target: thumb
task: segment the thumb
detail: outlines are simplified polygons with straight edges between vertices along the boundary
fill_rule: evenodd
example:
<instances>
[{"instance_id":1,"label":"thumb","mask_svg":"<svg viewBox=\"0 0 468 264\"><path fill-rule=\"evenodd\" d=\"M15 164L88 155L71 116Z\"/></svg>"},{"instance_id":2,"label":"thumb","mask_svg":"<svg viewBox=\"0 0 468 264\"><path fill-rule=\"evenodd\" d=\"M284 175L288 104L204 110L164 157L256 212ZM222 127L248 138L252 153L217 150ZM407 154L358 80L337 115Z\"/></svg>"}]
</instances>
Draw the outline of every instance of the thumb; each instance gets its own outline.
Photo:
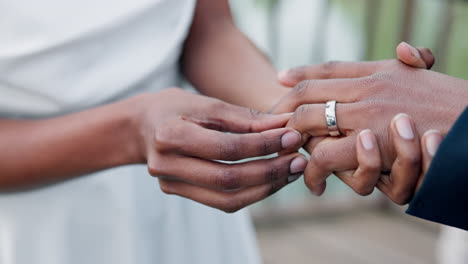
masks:
<instances>
[{"instance_id":1,"label":"thumb","mask_svg":"<svg viewBox=\"0 0 468 264\"><path fill-rule=\"evenodd\" d=\"M396 51L398 59L409 66L420 68L429 69L434 65L435 59L430 49L426 48L416 48L412 46L405 42L401 42L397 47Z\"/></svg>"},{"instance_id":2,"label":"thumb","mask_svg":"<svg viewBox=\"0 0 468 264\"><path fill-rule=\"evenodd\" d=\"M442 135L439 131L435 130L428 130L423 136L421 141L422 145L422 159L423 165L422 172L417 185L417 189L419 189L423 181L425 176L428 171L433 158L435 155L439 146L443 139Z\"/></svg>"}]
</instances>

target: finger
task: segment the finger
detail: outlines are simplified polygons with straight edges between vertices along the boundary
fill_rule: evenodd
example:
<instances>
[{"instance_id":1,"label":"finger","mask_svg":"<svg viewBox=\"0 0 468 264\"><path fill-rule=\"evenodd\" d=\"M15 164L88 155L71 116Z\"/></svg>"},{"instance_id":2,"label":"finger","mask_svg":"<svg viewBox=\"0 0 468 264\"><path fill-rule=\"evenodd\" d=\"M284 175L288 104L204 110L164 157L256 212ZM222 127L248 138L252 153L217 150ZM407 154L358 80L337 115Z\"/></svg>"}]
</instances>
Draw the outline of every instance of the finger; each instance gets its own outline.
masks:
<instances>
[{"instance_id":1,"label":"finger","mask_svg":"<svg viewBox=\"0 0 468 264\"><path fill-rule=\"evenodd\" d=\"M405 114L398 114L392 121L390 127L392 138L396 151L397 157L392 167L390 176L383 176L383 180L379 184L381 183L386 186L381 186L384 193L396 203L402 205L408 203L414 193L421 170L421 151L419 139L413 122L409 116ZM391 177L389 179L385 179L387 177Z\"/></svg>"},{"instance_id":2,"label":"finger","mask_svg":"<svg viewBox=\"0 0 468 264\"><path fill-rule=\"evenodd\" d=\"M344 138L331 138L324 140L318 144L312 152L311 157L304 173L305 177L304 176L305 183L311 192L319 196L322 195L325 189L325 180L335 171L344 171L357 168L358 164L356 154L356 135L352 135Z\"/></svg>"},{"instance_id":3,"label":"finger","mask_svg":"<svg viewBox=\"0 0 468 264\"><path fill-rule=\"evenodd\" d=\"M341 178L348 178L353 177L354 173L355 175L356 169L352 169L350 170L343 171L337 172L335 170L334 175L336 176L342 181L344 180Z\"/></svg>"},{"instance_id":4,"label":"finger","mask_svg":"<svg viewBox=\"0 0 468 264\"><path fill-rule=\"evenodd\" d=\"M433 158L435 155L439 146L443 139L443 138L440 132L436 130L428 130L423 136L421 141L422 143L422 171L421 176L418 181L417 188L415 189L419 189L429 168Z\"/></svg>"},{"instance_id":5,"label":"finger","mask_svg":"<svg viewBox=\"0 0 468 264\"><path fill-rule=\"evenodd\" d=\"M263 156L275 153L287 149L297 149L300 145L302 138L301 134L296 131L289 128L281 128L257 133L239 134L228 134L213 130L203 128L195 124L188 122L179 122L183 124L175 124L165 129L160 129L156 135L156 150L162 153L173 152L181 154L205 159L233 161L253 157Z\"/></svg>"},{"instance_id":6,"label":"finger","mask_svg":"<svg viewBox=\"0 0 468 264\"><path fill-rule=\"evenodd\" d=\"M409 66L426 69L427 66L425 62L422 58L418 50L407 43L405 42L401 42L397 47L396 52L397 50L397 55L398 59Z\"/></svg>"},{"instance_id":7,"label":"finger","mask_svg":"<svg viewBox=\"0 0 468 264\"><path fill-rule=\"evenodd\" d=\"M426 69L431 69L435 63L435 58L432 52L429 48L421 47L417 47L416 49L418 50L422 58L426 64Z\"/></svg>"},{"instance_id":8,"label":"finger","mask_svg":"<svg viewBox=\"0 0 468 264\"><path fill-rule=\"evenodd\" d=\"M420 68L429 69L434 65L435 59L430 49L426 48L416 48L412 46L405 42L401 42L397 47L397 55L400 61L410 66Z\"/></svg>"},{"instance_id":9,"label":"finger","mask_svg":"<svg viewBox=\"0 0 468 264\"><path fill-rule=\"evenodd\" d=\"M281 71L278 75L278 79L281 84L288 87L293 87L302 81L307 80L327 79L344 78L357 78L371 75L376 72L376 71L383 61L361 62L340 62L333 61L322 64L316 65L303 66Z\"/></svg>"},{"instance_id":10,"label":"finger","mask_svg":"<svg viewBox=\"0 0 468 264\"><path fill-rule=\"evenodd\" d=\"M302 134L306 134L313 137L324 136L329 136L329 130L327 124L325 112L325 104L305 104L298 107L286 126L294 129ZM342 135L347 135L347 129L355 126L356 119L350 118L350 115L351 104L336 103L335 110L336 122L339 130Z\"/></svg>"},{"instance_id":11,"label":"finger","mask_svg":"<svg viewBox=\"0 0 468 264\"><path fill-rule=\"evenodd\" d=\"M225 132L244 133L259 132L271 129L284 127L292 114L288 113L276 115L263 113L258 111L230 104L224 102L219 100L212 100L214 101L201 108L201 111L181 116L182 119L199 125L205 128Z\"/></svg>"},{"instance_id":12,"label":"finger","mask_svg":"<svg viewBox=\"0 0 468 264\"><path fill-rule=\"evenodd\" d=\"M265 159L233 164L229 164L189 157L170 155L166 157L150 163L150 174L157 176L161 176L199 186L219 190L233 190L246 187L271 183L281 179L286 179L303 173L308 161L301 154L295 153L270 159Z\"/></svg>"},{"instance_id":13,"label":"finger","mask_svg":"<svg viewBox=\"0 0 468 264\"><path fill-rule=\"evenodd\" d=\"M328 140L335 140L331 137L327 136L314 136L316 137L311 137L306 143L304 146L304 148L309 154L312 153L314 148L319 144L323 142L321 141Z\"/></svg>"},{"instance_id":14,"label":"finger","mask_svg":"<svg viewBox=\"0 0 468 264\"><path fill-rule=\"evenodd\" d=\"M381 173L382 162L380 156L380 152L375 135L371 130L367 129L359 133L356 142L357 157L359 166L352 176L336 173L335 175L357 193L360 195L365 196L372 193L380 177Z\"/></svg>"},{"instance_id":15,"label":"finger","mask_svg":"<svg viewBox=\"0 0 468 264\"><path fill-rule=\"evenodd\" d=\"M235 212L249 205L264 199L273 194L289 183L286 179L281 179L271 183L251 187L239 190L238 191L226 192L216 190L208 189L182 182L165 180L160 178L159 181L162 191L167 194L178 195L220 210L230 213Z\"/></svg>"},{"instance_id":16,"label":"finger","mask_svg":"<svg viewBox=\"0 0 468 264\"><path fill-rule=\"evenodd\" d=\"M323 103L329 101L335 100L340 103L350 103L359 101L363 94L369 91L376 84L375 77L371 76L367 77L350 79L339 79L317 80L308 80L300 82L285 96L275 105L274 110L275 113L280 113L293 112L301 105L306 104Z\"/></svg>"}]
</instances>

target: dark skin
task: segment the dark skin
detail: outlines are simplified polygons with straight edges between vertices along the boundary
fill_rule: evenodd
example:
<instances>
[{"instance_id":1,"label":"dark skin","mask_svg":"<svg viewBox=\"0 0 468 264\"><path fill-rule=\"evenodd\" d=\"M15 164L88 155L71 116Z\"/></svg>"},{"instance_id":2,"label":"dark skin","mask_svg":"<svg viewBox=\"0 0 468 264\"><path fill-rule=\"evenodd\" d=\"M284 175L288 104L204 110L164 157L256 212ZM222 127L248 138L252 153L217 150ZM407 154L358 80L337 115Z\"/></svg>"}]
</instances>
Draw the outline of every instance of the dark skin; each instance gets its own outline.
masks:
<instances>
[{"instance_id":1,"label":"dark skin","mask_svg":"<svg viewBox=\"0 0 468 264\"><path fill-rule=\"evenodd\" d=\"M275 75L275 71L268 61L262 57L254 56L255 50L249 40L245 38L233 24L228 5L225 1L216 1L216 3L210 3L209 7L197 9L197 16L202 17L204 22L211 20L210 27L199 26L204 24L195 22L192 32L186 44L199 47L196 53L185 53L186 66L196 62L200 67L189 67L196 71L185 70L186 74L200 91L214 90L219 98L238 104L264 111L271 111L277 113L293 112L302 103L299 99L290 105L282 108L277 107L292 93L284 87L293 87L306 76L294 76L291 71L285 78L280 78L279 84L270 79ZM431 51L425 48L416 49L408 45L398 45L397 54L400 61L412 67L430 69L435 61ZM346 176L355 170L349 170L337 175L360 194L367 194L371 192L376 184L376 176L369 177L373 173L366 173L365 177L356 177L352 184ZM406 177L408 173L402 173L397 183L382 190L393 200L399 203L407 197L400 189L413 189L407 193L414 193L414 188L409 182L410 177ZM322 74L327 74L329 68L326 64L302 71L316 76L312 78L323 78ZM346 69L336 71L337 74L354 76L353 68L350 64ZM386 166L396 160L394 151L392 155L388 156ZM387 141L382 152L386 151L393 142ZM315 143L307 146L308 151L312 153ZM361 66L356 64L355 72L362 72ZM214 72L202 71L205 67L213 68ZM202 45L206 42L213 43L213 46ZM400 160L406 160L411 157L400 157ZM310 95L318 99L320 95ZM325 78L335 78L333 75ZM321 118L318 123L323 124ZM375 65L378 63L366 63ZM217 20L212 20L214 16Z\"/></svg>"},{"instance_id":2,"label":"dark skin","mask_svg":"<svg viewBox=\"0 0 468 264\"><path fill-rule=\"evenodd\" d=\"M358 193L364 195L370 194L376 185L396 203L405 204L410 200L419 182L417 177L420 173L422 158L419 152L409 146L413 144L419 144L419 136L431 129L437 130L444 136L468 104L468 81L422 69L411 68L398 61L387 61L352 63L335 63L318 66L308 66L294 69L282 75L282 82L290 85L295 82L295 89L276 106L278 112L297 109L288 125L307 135L315 137L305 146L311 153L311 159L305 172L305 181L310 190L320 196L325 190L325 179L333 172ZM366 128L371 129L376 136L381 155L381 161L373 161L372 164L383 164L377 168L369 168L375 172L368 174L366 178L349 177L359 165L356 152L357 135ZM323 102L336 99L339 103L337 107L338 125L343 136L338 138L327 138L328 131L323 120ZM403 118L402 125L407 137L408 144L394 142L391 135L398 123L391 119L399 113L408 113L415 121L408 117ZM382 170L390 173L381 175ZM397 149L403 146L403 150Z\"/></svg>"},{"instance_id":3,"label":"dark skin","mask_svg":"<svg viewBox=\"0 0 468 264\"><path fill-rule=\"evenodd\" d=\"M150 174L158 177L162 191L182 196L228 212L233 212L270 195L296 179L305 168L307 162L303 156L293 151L299 147L301 137L299 133L289 128L284 128L291 114L269 115L201 95L196 95L173 88L157 93L140 95L129 99L77 113L49 119L35 120L0 120L0 191L11 191L36 187L62 181L91 172L128 164L147 164ZM199 0L197 4L193 25L183 51L182 68L187 77L204 94L222 99L228 102L258 110L268 109L279 96L268 98L262 96L274 86L283 88L276 80L276 71L268 61L233 24L227 1ZM214 160L237 160L280 152L288 149L292 154L264 160L230 164L222 163ZM229 47L234 52L224 52ZM235 132L228 135L222 132Z\"/></svg>"},{"instance_id":4,"label":"dark skin","mask_svg":"<svg viewBox=\"0 0 468 264\"><path fill-rule=\"evenodd\" d=\"M88 173L108 168L130 164L147 164L149 172L154 176L167 175L159 178L161 189L166 193L179 195L228 212L233 212L264 198L296 179L306 166L305 158L294 152L300 145L301 136L292 128L284 128L291 115L272 116L237 106L238 105L261 111L268 111L291 90L277 82L276 71L266 58L234 25L227 1L198 0L193 25L183 50L182 68L187 78L205 95L222 99L226 102L181 91L176 88L153 94L145 94L107 105L72 114L50 119L34 120L0 120L0 190L7 191L36 187L62 181ZM267 160L227 165L212 160L234 160L285 151L291 154ZM223 131L231 131L237 134L225 135Z\"/></svg>"},{"instance_id":5,"label":"dark skin","mask_svg":"<svg viewBox=\"0 0 468 264\"><path fill-rule=\"evenodd\" d=\"M259 51L254 45L234 24L230 11L228 1L224 0L218 1L203 0L198 2L194 20L191 31L185 45L186 48L182 63L183 72L199 91L207 95L215 97L231 103L262 111L268 111L280 98L288 93L289 89L277 82L277 72L266 56Z\"/></svg>"}]
</instances>

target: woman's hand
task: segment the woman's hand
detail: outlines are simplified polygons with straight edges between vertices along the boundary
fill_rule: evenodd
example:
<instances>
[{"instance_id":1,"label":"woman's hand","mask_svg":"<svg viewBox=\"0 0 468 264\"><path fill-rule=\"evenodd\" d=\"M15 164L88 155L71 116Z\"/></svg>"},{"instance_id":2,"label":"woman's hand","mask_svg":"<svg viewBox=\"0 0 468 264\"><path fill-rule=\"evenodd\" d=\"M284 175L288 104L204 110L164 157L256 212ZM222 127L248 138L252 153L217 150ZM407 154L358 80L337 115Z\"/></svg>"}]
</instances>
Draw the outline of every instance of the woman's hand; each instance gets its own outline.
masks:
<instances>
[{"instance_id":1,"label":"woman's hand","mask_svg":"<svg viewBox=\"0 0 468 264\"><path fill-rule=\"evenodd\" d=\"M296 153L264 160L257 160L240 163L227 163L218 161L234 161L271 154L285 150L295 150L300 146L301 136L298 132L290 128L284 128L291 114L279 115L266 115L244 108L228 104L216 99L194 94L174 88L155 94L146 94L135 99L137 111L141 150L141 158L147 162L150 174L158 177L162 191L169 194L179 195L227 212L233 212L265 198L299 177L305 168L307 162L303 156Z\"/></svg>"}]
</instances>

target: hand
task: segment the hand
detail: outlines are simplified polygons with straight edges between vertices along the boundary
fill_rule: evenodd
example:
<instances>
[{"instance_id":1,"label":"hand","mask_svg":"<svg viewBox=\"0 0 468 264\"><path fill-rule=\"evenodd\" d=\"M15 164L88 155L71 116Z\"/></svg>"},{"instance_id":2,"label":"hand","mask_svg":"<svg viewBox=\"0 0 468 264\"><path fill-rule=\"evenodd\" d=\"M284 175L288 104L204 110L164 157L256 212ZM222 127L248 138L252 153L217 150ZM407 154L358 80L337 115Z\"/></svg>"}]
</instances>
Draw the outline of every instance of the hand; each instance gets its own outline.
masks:
<instances>
[{"instance_id":1,"label":"hand","mask_svg":"<svg viewBox=\"0 0 468 264\"><path fill-rule=\"evenodd\" d=\"M366 129L360 132L356 142L357 158L359 165L358 169L354 171L343 172L339 177L346 182L358 181L365 186L375 186L396 203L400 204L404 204L407 200L406 194L395 192L402 189L406 193L413 193L417 191L422 183L432 160L443 138L440 132L436 130L427 130L420 140L414 129L414 123L408 115L404 114L399 114L393 118L389 127L392 142L395 147L397 156L391 170L394 174L393 178L388 175L381 175L381 166L382 168L381 156L377 138L372 130ZM416 136L410 140L399 135L397 124L401 122L406 122L410 124L412 131ZM403 187L397 187L399 183Z\"/></svg>"},{"instance_id":2,"label":"hand","mask_svg":"<svg viewBox=\"0 0 468 264\"><path fill-rule=\"evenodd\" d=\"M283 127L291 115L268 115L255 112L214 99L185 92L176 88L172 88L156 94L149 94L137 97L133 103L139 117L136 121L140 138L140 152L143 160L147 162L150 174L158 177L162 191L166 193L179 195L228 212L234 212L250 204L263 199L298 178L305 168L307 162L302 155L295 153L265 160L258 160L233 164L219 162L214 160L232 161L271 154L287 149L293 150L299 147L301 136L297 131ZM234 132L229 134L221 132Z\"/></svg>"},{"instance_id":3,"label":"hand","mask_svg":"<svg viewBox=\"0 0 468 264\"><path fill-rule=\"evenodd\" d=\"M398 59L409 66L420 68L430 69L434 65L435 59L430 50L426 48L415 48L405 42L401 42L397 47L396 51ZM361 165L359 171L355 170L349 170L341 172L335 172L336 176L337 176L359 194L363 195L367 195L371 193L377 183L378 178L372 177L372 173L364 172ZM322 78L329 78L333 77L333 63L327 63L315 67L315 69L310 69L307 71L287 71L279 74L279 82L283 85L293 87L305 78L304 74L312 75L311 78L317 77ZM396 192L400 189L398 187L405 184L399 184L400 181L405 182L404 178L399 178L392 186L392 188L385 189L384 191L392 200L407 199ZM325 143L335 139L324 137L317 137L305 147L311 154L318 142ZM295 109L281 109L280 104L277 104L270 112L292 111ZM359 177L348 177L352 175L364 175ZM346 70L353 70L352 67L347 67ZM377 160L380 164L380 153ZM374 157L371 161L377 162L375 157ZM325 189L325 185L323 185L323 190ZM360 161L359 156L357 161ZM367 163L361 162L365 165ZM393 194L390 193L391 190Z\"/></svg>"},{"instance_id":4,"label":"hand","mask_svg":"<svg viewBox=\"0 0 468 264\"><path fill-rule=\"evenodd\" d=\"M348 137L341 138L327 139L327 144L316 144L324 138L314 138L308 146L308 150L316 146L306 172L306 182L311 190L319 194L323 193L325 186L325 178L333 171L344 171L357 168L357 159L355 155L355 136L364 128L368 127L374 130L380 138L379 143L383 153L383 170L389 170L396 156L395 151L389 140L389 132L385 124L390 122L391 117L400 112L407 112L418 119L417 128L418 133L433 126L445 134L463 109L467 101L466 82L462 80L428 71L410 68L397 61L382 61L378 62L352 63L340 63L328 64L327 70L318 71L317 66L304 67L290 71L289 80L301 78L341 78L343 79L302 81L295 88L292 92L277 105L276 109L280 111L288 111L306 103L324 102L330 100L335 100L339 102L337 109L338 122L341 132ZM291 126L296 127L312 136L323 136L327 134L327 130L324 124L323 105L310 104L301 106L292 119ZM374 189L363 185L350 186L359 193L364 195L370 193ZM403 196L410 197L403 189L394 192L401 193L399 200L408 200Z\"/></svg>"},{"instance_id":5,"label":"hand","mask_svg":"<svg viewBox=\"0 0 468 264\"><path fill-rule=\"evenodd\" d=\"M302 81L309 79L323 79L346 78L349 76L349 78L354 78L358 72L363 70L358 68L354 69L353 66L357 64L361 66L367 65L369 72L373 71L376 66L376 62L334 62L332 61L324 64L307 66L295 68L289 70L281 71L278 75L278 80L281 85L292 88ZM396 47L396 55L400 61L412 67L426 69L431 69L436 61L430 49L423 47L416 48L403 41ZM279 112L280 110L275 107L270 112Z\"/></svg>"}]
</instances>

